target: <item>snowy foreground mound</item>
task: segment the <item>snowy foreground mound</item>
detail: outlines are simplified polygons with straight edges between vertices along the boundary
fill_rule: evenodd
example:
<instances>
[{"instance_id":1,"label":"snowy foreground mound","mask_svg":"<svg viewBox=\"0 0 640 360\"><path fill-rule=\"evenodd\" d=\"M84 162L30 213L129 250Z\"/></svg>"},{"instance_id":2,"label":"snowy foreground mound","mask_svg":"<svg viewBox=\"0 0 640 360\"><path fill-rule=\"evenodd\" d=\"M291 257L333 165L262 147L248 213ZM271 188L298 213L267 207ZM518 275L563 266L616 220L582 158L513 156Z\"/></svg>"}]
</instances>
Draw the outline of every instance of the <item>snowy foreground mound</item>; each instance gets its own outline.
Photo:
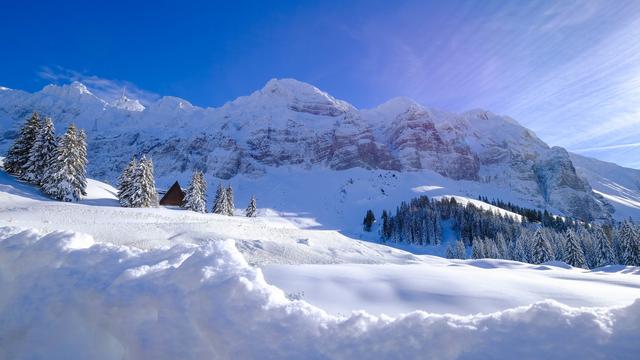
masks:
<instances>
[{"instance_id":1,"label":"snowy foreground mound","mask_svg":"<svg viewBox=\"0 0 640 360\"><path fill-rule=\"evenodd\" d=\"M0 358L15 359L27 358L102 359L142 358L157 359L200 358L435 358L565 358L569 353L574 358L636 358L640 345L640 300L624 308L572 308L553 301L545 301L526 306L485 315L456 316L415 312L395 318L377 317L360 312L343 317L333 316L303 301L290 301L281 290L266 283L260 269L250 266L231 241L209 241L148 250L98 243L89 235L69 231L44 234L35 231L4 227L0 231Z\"/></svg>"}]
</instances>

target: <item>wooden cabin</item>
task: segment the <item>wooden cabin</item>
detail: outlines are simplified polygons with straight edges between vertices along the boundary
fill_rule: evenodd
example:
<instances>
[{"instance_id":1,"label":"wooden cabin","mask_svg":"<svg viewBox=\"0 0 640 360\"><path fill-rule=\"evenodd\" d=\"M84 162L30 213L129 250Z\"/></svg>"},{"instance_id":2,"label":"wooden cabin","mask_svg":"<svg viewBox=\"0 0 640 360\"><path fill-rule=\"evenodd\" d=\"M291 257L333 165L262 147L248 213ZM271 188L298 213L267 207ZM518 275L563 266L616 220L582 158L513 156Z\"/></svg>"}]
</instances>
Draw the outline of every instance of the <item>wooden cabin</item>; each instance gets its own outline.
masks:
<instances>
[{"instance_id":1,"label":"wooden cabin","mask_svg":"<svg viewBox=\"0 0 640 360\"><path fill-rule=\"evenodd\" d=\"M181 206L185 196L185 194L177 180L167 191L162 197L158 204L165 206Z\"/></svg>"}]
</instances>

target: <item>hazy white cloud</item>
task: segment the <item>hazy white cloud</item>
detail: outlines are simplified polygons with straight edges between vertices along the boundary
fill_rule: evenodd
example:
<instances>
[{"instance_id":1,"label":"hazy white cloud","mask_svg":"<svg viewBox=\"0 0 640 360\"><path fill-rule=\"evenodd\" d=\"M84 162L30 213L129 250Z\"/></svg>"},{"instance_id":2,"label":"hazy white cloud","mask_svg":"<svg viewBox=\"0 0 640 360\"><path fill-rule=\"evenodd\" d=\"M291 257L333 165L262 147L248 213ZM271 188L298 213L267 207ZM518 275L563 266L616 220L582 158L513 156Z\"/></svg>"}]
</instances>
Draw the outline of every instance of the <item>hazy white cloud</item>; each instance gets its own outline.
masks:
<instances>
[{"instance_id":1,"label":"hazy white cloud","mask_svg":"<svg viewBox=\"0 0 640 360\"><path fill-rule=\"evenodd\" d=\"M127 97L137 99L142 103L146 105L158 99L159 95L139 88L134 84L128 81L101 78L95 75L92 75L58 66L42 66L37 74L41 78L56 84L62 84L77 81L83 83L93 93L100 98L109 102L117 99L121 97L125 90Z\"/></svg>"},{"instance_id":2,"label":"hazy white cloud","mask_svg":"<svg viewBox=\"0 0 640 360\"><path fill-rule=\"evenodd\" d=\"M515 92L505 110L536 130L540 135L554 143L572 148L588 148L610 146L623 142L632 143L640 140L640 41L640 19L636 19L599 41L594 41L593 46L567 63L552 70L536 81L532 81L519 92Z\"/></svg>"},{"instance_id":3,"label":"hazy white cloud","mask_svg":"<svg viewBox=\"0 0 640 360\"><path fill-rule=\"evenodd\" d=\"M597 0L565 0L561 1L554 1L549 8L544 11L544 19L538 28L544 31L556 31L569 26L575 26L580 25L598 15L599 11L606 5L603 1Z\"/></svg>"}]
</instances>

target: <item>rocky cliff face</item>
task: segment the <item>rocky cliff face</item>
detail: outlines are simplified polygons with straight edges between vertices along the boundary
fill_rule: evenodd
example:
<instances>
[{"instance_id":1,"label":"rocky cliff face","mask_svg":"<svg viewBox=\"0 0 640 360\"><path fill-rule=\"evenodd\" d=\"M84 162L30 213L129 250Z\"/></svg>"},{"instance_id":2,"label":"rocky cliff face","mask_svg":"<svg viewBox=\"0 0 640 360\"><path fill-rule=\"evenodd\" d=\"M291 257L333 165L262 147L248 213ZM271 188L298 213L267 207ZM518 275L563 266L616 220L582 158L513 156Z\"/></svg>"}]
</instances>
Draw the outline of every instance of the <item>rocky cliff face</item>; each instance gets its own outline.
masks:
<instances>
[{"instance_id":1,"label":"rocky cliff face","mask_svg":"<svg viewBox=\"0 0 640 360\"><path fill-rule=\"evenodd\" d=\"M34 94L12 90L0 90L0 117L3 142L2 150L6 149L23 119L34 109L54 118L59 131L72 122L88 131L89 139L91 177L114 180L132 154L148 153L153 157L158 175L187 172L198 168L226 180L239 174L256 177L265 175L270 167L294 166L303 168L322 167L338 170L355 168L413 171L431 170L451 179L495 183L539 200L535 205L552 207L570 215L588 219L604 216L603 200L595 197L588 183L577 175L567 152L559 148L550 148L530 131L509 118L482 111L453 114L426 108L408 99L394 99L374 109L360 110L305 83L288 79L269 81L263 89L214 109L196 107L181 99L167 96L145 107L129 98L110 104L94 95L79 82L63 86L49 86Z\"/></svg>"}]
</instances>

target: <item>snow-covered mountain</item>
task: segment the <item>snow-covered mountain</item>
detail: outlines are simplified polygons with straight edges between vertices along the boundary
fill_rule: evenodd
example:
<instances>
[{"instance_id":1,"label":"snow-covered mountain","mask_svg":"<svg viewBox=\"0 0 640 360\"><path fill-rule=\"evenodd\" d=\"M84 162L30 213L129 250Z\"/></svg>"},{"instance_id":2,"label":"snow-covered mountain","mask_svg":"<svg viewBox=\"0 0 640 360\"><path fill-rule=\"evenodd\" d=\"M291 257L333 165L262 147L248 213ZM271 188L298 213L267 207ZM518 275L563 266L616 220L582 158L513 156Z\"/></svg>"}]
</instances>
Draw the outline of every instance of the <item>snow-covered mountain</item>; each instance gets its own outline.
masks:
<instances>
[{"instance_id":1,"label":"snow-covered mountain","mask_svg":"<svg viewBox=\"0 0 640 360\"><path fill-rule=\"evenodd\" d=\"M290 79L273 79L258 91L230 102L219 108L200 108L176 97L165 97L144 106L134 99L124 97L111 103L97 97L83 85L76 82L62 86L49 85L35 94L3 88L0 92L0 130L2 134L2 151L8 147L22 121L34 110L53 117L59 130L72 122L88 131L90 176L113 182L132 154L150 153L161 185L166 187L176 179L187 179L193 168L203 169L209 178L257 180L283 173L274 169L285 168L300 172L324 170L323 174L358 168L376 170L382 179L388 173L400 178L406 177L431 179L433 173L457 183L459 188L476 188L469 196L504 197L515 202L585 219L602 218L609 215L640 217L640 205L634 202L640 195L640 178L635 171L611 165L617 170L612 172L595 160L580 157L580 167L575 166L576 157L561 148L549 146L513 119L481 110L455 114L428 108L406 98L393 99L373 109L360 110L308 84ZM620 184L620 179L626 183L623 197L600 189L592 192L593 181ZM382 189L385 180L364 185Z\"/></svg>"}]
</instances>

